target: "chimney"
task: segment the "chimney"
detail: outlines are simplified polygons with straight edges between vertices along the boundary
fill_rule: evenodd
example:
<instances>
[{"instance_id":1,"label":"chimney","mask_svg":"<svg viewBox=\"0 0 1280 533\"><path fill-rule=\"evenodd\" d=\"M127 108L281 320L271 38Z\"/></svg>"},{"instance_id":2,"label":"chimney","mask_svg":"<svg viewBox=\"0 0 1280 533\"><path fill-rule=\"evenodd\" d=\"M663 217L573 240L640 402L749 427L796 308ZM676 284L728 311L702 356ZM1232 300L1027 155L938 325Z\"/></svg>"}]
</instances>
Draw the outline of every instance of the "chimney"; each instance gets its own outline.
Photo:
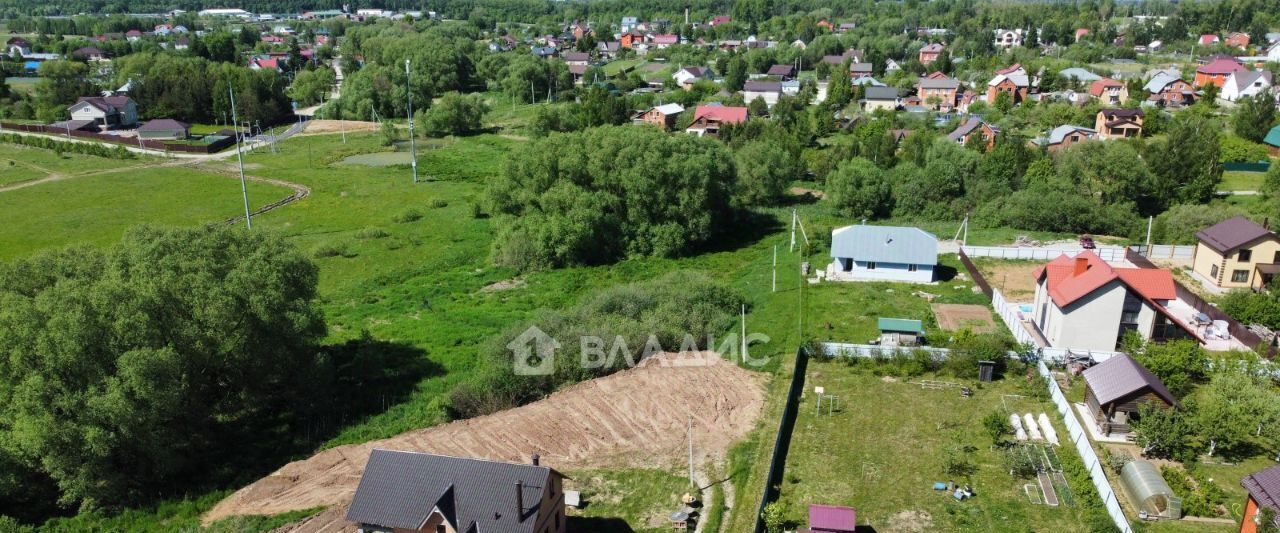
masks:
<instances>
[{"instance_id":1,"label":"chimney","mask_svg":"<svg viewBox=\"0 0 1280 533\"><path fill-rule=\"evenodd\" d=\"M1083 257L1076 257L1075 260L1074 267L1073 276L1078 276L1086 272L1088 268L1088 259Z\"/></svg>"},{"instance_id":2,"label":"chimney","mask_svg":"<svg viewBox=\"0 0 1280 533\"><path fill-rule=\"evenodd\" d=\"M517 514L518 517L523 515L525 509L524 504L523 495L524 485L522 481L516 481L515 484L516 491Z\"/></svg>"},{"instance_id":3,"label":"chimney","mask_svg":"<svg viewBox=\"0 0 1280 533\"><path fill-rule=\"evenodd\" d=\"M540 466L540 455L536 453L534 454L533 454L531 458L531 462L533 466Z\"/></svg>"}]
</instances>

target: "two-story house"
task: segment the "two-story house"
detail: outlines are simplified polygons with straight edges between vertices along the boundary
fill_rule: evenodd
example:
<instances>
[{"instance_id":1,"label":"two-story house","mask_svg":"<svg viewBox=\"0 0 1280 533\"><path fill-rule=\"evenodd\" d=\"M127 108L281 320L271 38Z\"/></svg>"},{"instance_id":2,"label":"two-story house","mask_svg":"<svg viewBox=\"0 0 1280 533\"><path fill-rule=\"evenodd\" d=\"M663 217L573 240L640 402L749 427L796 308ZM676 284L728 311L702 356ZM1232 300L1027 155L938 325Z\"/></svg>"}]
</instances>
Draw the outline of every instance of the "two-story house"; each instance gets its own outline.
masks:
<instances>
[{"instance_id":1,"label":"two-story house","mask_svg":"<svg viewBox=\"0 0 1280 533\"><path fill-rule=\"evenodd\" d=\"M940 43L929 43L920 49L918 59L922 65L928 65L936 61L944 49L944 45Z\"/></svg>"},{"instance_id":2,"label":"two-story house","mask_svg":"<svg viewBox=\"0 0 1280 533\"><path fill-rule=\"evenodd\" d=\"M995 76L988 83L986 100L989 105L994 105L1000 94L1008 94L1014 104L1020 103L1026 99L1029 93L1030 81L1028 74L1020 64L1015 64L1009 67L997 71Z\"/></svg>"},{"instance_id":3,"label":"two-story house","mask_svg":"<svg viewBox=\"0 0 1280 533\"><path fill-rule=\"evenodd\" d=\"M916 86L917 96L922 104L941 110L949 110L955 106L960 85L958 81L940 73L933 73L918 80Z\"/></svg>"},{"instance_id":4,"label":"two-story house","mask_svg":"<svg viewBox=\"0 0 1280 533\"><path fill-rule=\"evenodd\" d=\"M955 130L948 134L948 139L963 145L967 145L973 136L978 136L982 145L986 151L994 147L995 140L1000 131L998 128L984 121L979 116L971 116Z\"/></svg>"},{"instance_id":5,"label":"two-story house","mask_svg":"<svg viewBox=\"0 0 1280 533\"><path fill-rule=\"evenodd\" d=\"M1129 138L1141 136L1144 118L1144 112L1140 109L1106 108L1100 110L1096 116L1094 128L1102 139Z\"/></svg>"},{"instance_id":6,"label":"two-story house","mask_svg":"<svg viewBox=\"0 0 1280 533\"><path fill-rule=\"evenodd\" d=\"M1103 78L1093 82L1090 86L1089 90L1090 96L1105 105L1117 106L1121 104L1128 99L1129 95L1126 85L1120 81L1109 78Z\"/></svg>"},{"instance_id":7,"label":"two-story house","mask_svg":"<svg viewBox=\"0 0 1280 533\"><path fill-rule=\"evenodd\" d=\"M1188 83L1180 78L1176 72L1162 71L1155 74L1144 87L1148 94L1147 103L1161 107L1178 107L1192 105L1195 101L1195 89Z\"/></svg>"},{"instance_id":8,"label":"two-story house","mask_svg":"<svg viewBox=\"0 0 1280 533\"><path fill-rule=\"evenodd\" d=\"M1262 289L1267 287L1280 268L1280 238L1266 227L1255 223L1244 216L1237 216L1201 230L1195 234L1198 240L1193 257L1193 272L1218 287L1227 289L1236 288Z\"/></svg>"},{"instance_id":9,"label":"two-story house","mask_svg":"<svg viewBox=\"0 0 1280 533\"><path fill-rule=\"evenodd\" d=\"M81 97L68 108L72 121L90 121L102 127L111 128L128 128L136 125L138 116L136 103L130 98L126 96L114 96L96 97Z\"/></svg>"}]
</instances>

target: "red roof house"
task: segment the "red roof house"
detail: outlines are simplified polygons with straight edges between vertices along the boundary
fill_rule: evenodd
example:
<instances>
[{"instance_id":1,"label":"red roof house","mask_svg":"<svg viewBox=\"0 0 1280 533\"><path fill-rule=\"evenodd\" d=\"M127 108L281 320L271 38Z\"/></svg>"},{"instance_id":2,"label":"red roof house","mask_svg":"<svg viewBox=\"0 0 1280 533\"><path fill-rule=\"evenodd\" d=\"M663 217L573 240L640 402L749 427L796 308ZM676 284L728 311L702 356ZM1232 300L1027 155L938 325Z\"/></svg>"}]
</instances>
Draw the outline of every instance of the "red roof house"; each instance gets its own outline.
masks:
<instances>
[{"instance_id":1,"label":"red roof house","mask_svg":"<svg viewBox=\"0 0 1280 533\"><path fill-rule=\"evenodd\" d=\"M1195 86L1202 87L1211 83L1217 87L1221 88L1224 84L1226 80L1232 73L1246 69L1239 61L1234 58L1225 56L1219 56L1207 64L1196 69Z\"/></svg>"},{"instance_id":2,"label":"red roof house","mask_svg":"<svg viewBox=\"0 0 1280 533\"><path fill-rule=\"evenodd\" d=\"M1220 42L1220 38L1216 35L1210 34L1202 34L1199 39L1199 44L1203 46L1207 46L1216 44Z\"/></svg>"},{"instance_id":3,"label":"red roof house","mask_svg":"<svg viewBox=\"0 0 1280 533\"><path fill-rule=\"evenodd\" d=\"M1166 308L1177 296L1172 274L1169 270L1110 266L1091 250L1085 250L1072 258L1064 254L1036 270L1034 275L1037 285L1032 313L1034 323L1051 346L1061 348L1104 351L1113 351L1127 332L1135 332L1145 339L1160 341L1181 338L1199 338Z\"/></svg>"},{"instance_id":4,"label":"red roof house","mask_svg":"<svg viewBox=\"0 0 1280 533\"><path fill-rule=\"evenodd\" d=\"M721 16L717 16L711 19L709 25L713 27L729 23L733 20L730 16L722 15Z\"/></svg>"},{"instance_id":5,"label":"red roof house","mask_svg":"<svg viewBox=\"0 0 1280 533\"><path fill-rule=\"evenodd\" d=\"M731 124L739 124L745 122L748 117L748 109L744 107L734 107L714 105L698 106L695 110L693 123L685 130L689 133L694 133L700 136L707 135L717 135L722 125Z\"/></svg>"},{"instance_id":6,"label":"red roof house","mask_svg":"<svg viewBox=\"0 0 1280 533\"><path fill-rule=\"evenodd\" d=\"M1232 46L1244 50L1250 45L1250 36L1241 32L1231 32L1224 41L1228 46Z\"/></svg>"}]
</instances>

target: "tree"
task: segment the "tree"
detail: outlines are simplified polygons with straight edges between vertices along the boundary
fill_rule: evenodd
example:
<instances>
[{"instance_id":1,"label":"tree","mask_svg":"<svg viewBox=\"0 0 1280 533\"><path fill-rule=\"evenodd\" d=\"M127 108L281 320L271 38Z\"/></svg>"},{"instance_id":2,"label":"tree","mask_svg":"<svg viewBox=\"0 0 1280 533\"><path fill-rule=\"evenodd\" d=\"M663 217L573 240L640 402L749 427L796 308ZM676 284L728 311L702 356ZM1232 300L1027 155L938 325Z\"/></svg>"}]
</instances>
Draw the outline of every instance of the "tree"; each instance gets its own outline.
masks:
<instances>
[{"instance_id":1,"label":"tree","mask_svg":"<svg viewBox=\"0 0 1280 533\"><path fill-rule=\"evenodd\" d=\"M1197 342L1188 340L1163 343L1148 343L1138 352L1134 354L1135 359L1159 378L1175 396L1181 397L1190 392L1192 384L1205 378L1209 359Z\"/></svg>"},{"instance_id":2,"label":"tree","mask_svg":"<svg viewBox=\"0 0 1280 533\"><path fill-rule=\"evenodd\" d=\"M724 82L727 90L731 91L741 91L745 84L748 74L748 66L744 58L740 55L735 55L729 62L727 71L725 75Z\"/></svg>"},{"instance_id":3,"label":"tree","mask_svg":"<svg viewBox=\"0 0 1280 533\"><path fill-rule=\"evenodd\" d=\"M1220 144L1218 138L1221 127L1215 120L1193 108L1178 114L1169 126L1166 138L1149 141L1143 159L1148 162L1155 179L1153 190L1160 195L1163 205L1176 202L1195 203L1208 203L1221 180L1222 168L1219 162Z\"/></svg>"},{"instance_id":4,"label":"tree","mask_svg":"<svg viewBox=\"0 0 1280 533\"><path fill-rule=\"evenodd\" d=\"M326 327L315 304L318 268L279 236L219 226L189 229L135 228L110 250L75 247L41 253L0 268L0 330L25 333L0 337L0 445L28 466L56 480L64 501L113 506L183 489L212 466L225 469L256 442L264 449L276 445L263 439L289 425L289 415L297 413L320 366L316 346Z\"/></svg>"},{"instance_id":5,"label":"tree","mask_svg":"<svg viewBox=\"0 0 1280 533\"><path fill-rule=\"evenodd\" d=\"M1135 441L1142 449L1143 456L1181 460L1193 458L1195 454L1190 451L1189 440L1193 432L1191 425L1186 420L1182 412L1175 409L1165 409L1144 404L1140 409L1139 417L1130 423L1135 435Z\"/></svg>"},{"instance_id":6,"label":"tree","mask_svg":"<svg viewBox=\"0 0 1280 533\"><path fill-rule=\"evenodd\" d=\"M884 175L884 171L867 159L859 157L842 163L826 177L826 193L833 206L843 215L855 218L882 218L891 214L893 206L891 188Z\"/></svg>"},{"instance_id":7,"label":"tree","mask_svg":"<svg viewBox=\"0 0 1280 533\"><path fill-rule=\"evenodd\" d=\"M1276 116L1273 93L1268 89L1256 95L1240 99L1237 108L1232 116L1232 126L1237 136L1256 143L1261 143L1275 122Z\"/></svg>"},{"instance_id":8,"label":"tree","mask_svg":"<svg viewBox=\"0 0 1280 533\"><path fill-rule=\"evenodd\" d=\"M1007 114L1012 110L1014 103L1012 96L1006 92L1000 92L996 97L992 105L998 111L1003 114Z\"/></svg>"},{"instance_id":9,"label":"tree","mask_svg":"<svg viewBox=\"0 0 1280 533\"><path fill-rule=\"evenodd\" d=\"M301 106L311 106L319 103L327 97L336 81L336 75L331 69L324 68L312 70L303 70L297 73L288 92L289 96Z\"/></svg>"},{"instance_id":10,"label":"tree","mask_svg":"<svg viewBox=\"0 0 1280 533\"><path fill-rule=\"evenodd\" d=\"M481 131L483 115L488 111L482 96L476 94L466 95L456 92L448 92L443 95L431 108L421 115L423 131L429 136L440 137L446 135L465 135Z\"/></svg>"},{"instance_id":11,"label":"tree","mask_svg":"<svg viewBox=\"0 0 1280 533\"><path fill-rule=\"evenodd\" d=\"M1259 382L1256 377L1239 371L1225 370L1215 373L1193 407L1195 425L1198 433L1208 447L1207 453L1211 456L1217 453L1236 454L1256 444L1252 439L1260 427L1273 413L1274 406L1280 399L1268 385Z\"/></svg>"},{"instance_id":12,"label":"tree","mask_svg":"<svg viewBox=\"0 0 1280 533\"><path fill-rule=\"evenodd\" d=\"M771 205L779 203L786 196L787 188L793 180L800 176L803 170L798 157L779 143L764 139L749 141L735 153L739 190L739 197L745 205Z\"/></svg>"},{"instance_id":13,"label":"tree","mask_svg":"<svg viewBox=\"0 0 1280 533\"><path fill-rule=\"evenodd\" d=\"M758 96L750 102L748 104L748 112L751 117L765 117L769 115L769 108L767 104L763 99L764 98Z\"/></svg>"},{"instance_id":14,"label":"tree","mask_svg":"<svg viewBox=\"0 0 1280 533\"><path fill-rule=\"evenodd\" d=\"M837 71L833 72L828 87L826 103L833 110L841 110L848 106L853 97L853 91L852 82L849 72L850 64L847 59Z\"/></svg>"},{"instance_id":15,"label":"tree","mask_svg":"<svg viewBox=\"0 0 1280 533\"><path fill-rule=\"evenodd\" d=\"M40 79L37 84L36 98L42 107L65 107L76 101L81 96L89 96L94 94L93 86L88 79L89 71L87 65L79 62L63 60L52 60L41 63L36 72Z\"/></svg>"}]
</instances>

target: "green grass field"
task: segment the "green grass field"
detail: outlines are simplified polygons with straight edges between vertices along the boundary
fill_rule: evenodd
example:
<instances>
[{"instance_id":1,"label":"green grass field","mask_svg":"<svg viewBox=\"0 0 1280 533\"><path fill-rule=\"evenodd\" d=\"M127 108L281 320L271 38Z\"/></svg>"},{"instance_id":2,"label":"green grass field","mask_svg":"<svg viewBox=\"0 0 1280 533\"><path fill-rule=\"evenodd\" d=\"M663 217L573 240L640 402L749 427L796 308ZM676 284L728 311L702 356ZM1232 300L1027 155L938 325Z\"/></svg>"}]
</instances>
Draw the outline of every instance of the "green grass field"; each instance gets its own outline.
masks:
<instances>
[{"instance_id":1,"label":"green grass field","mask_svg":"<svg viewBox=\"0 0 1280 533\"><path fill-rule=\"evenodd\" d=\"M1007 405L1016 412L1054 413L1051 404L1003 396L1021 392L1013 378L986 384L963 383L974 388L974 396L964 400L957 389L922 389L920 385L877 377L839 361L810 363L806 390L822 385L828 394L838 395L840 403L834 414L816 414L813 394L807 394L802 402L788 458L781 499L790 519L803 523L810 502L856 507L860 523L870 524L878 530L915 531L1022 531L1031 526L1037 531L1086 531L1075 508L1065 505L1054 507L1031 504L1022 487L1033 480L1010 477L979 420L988 413ZM966 457L977 467L969 479L946 475L942 466L943 458L950 453ZM934 482L951 480L972 486L977 497L960 503L948 493L931 489ZM961 381L945 376L935 379Z\"/></svg>"},{"instance_id":2,"label":"green grass field","mask_svg":"<svg viewBox=\"0 0 1280 533\"><path fill-rule=\"evenodd\" d=\"M1260 172L1226 171L1223 174L1222 180L1217 189L1227 191L1255 191L1261 189L1266 173Z\"/></svg>"}]
</instances>

